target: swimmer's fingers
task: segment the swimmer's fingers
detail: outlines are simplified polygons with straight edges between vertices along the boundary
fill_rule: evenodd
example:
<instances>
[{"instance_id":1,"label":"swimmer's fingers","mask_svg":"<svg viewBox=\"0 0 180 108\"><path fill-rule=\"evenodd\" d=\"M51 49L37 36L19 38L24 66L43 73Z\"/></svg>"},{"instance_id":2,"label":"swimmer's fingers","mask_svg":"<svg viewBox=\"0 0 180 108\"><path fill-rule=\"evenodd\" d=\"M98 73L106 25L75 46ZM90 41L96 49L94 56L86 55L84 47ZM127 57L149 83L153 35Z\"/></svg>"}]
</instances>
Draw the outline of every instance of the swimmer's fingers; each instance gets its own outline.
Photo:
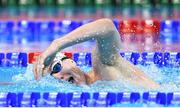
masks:
<instances>
[{"instance_id":1,"label":"swimmer's fingers","mask_svg":"<svg viewBox=\"0 0 180 108\"><path fill-rule=\"evenodd\" d=\"M37 58L35 63L34 64L33 70L34 74L36 80L39 80L40 76L42 76L44 65L43 66L43 61L41 57L41 56Z\"/></svg>"},{"instance_id":2,"label":"swimmer's fingers","mask_svg":"<svg viewBox=\"0 0 180 108\"><path fill-rule=\"evenodd\" d=\"M37 62L34 62L33 65L33 70L34 76L36 80L38 79L37 68Z\"/></svg>"},{"instance_id":3,"label":"swimmer's fingers","mask_svg":"<svg viewBox=\"0 0 180 108\"><path fill-rule=\"evenodd\" d=\"M42 75L43 77L44 70L43 72L44 67L44 63L43 65L44 61L42 57L39 57L38 61L37 70L38 76L38 80Z\"/></svg>"},{"instance_id":4,"label":"swimmer's fingers","mask_svg":"<svg viewBox=\"0 0 180 108\"><path fill-rule=\"evenodd\" d=\"M42 73L42 77L46 76L50 71L49 66L48 68L47 66L43 68Z\"/></svg>"},{"instance_id":5,"label":"swimmer's fingers","mask_svg":"<svg viewBox=\"0 0 180 108\"><path fill-rule=\"evenodd\" d=\"M48 74L49 70L50 65L49 67L49 65L45 66L44 63L46 57L45 54L40 55L39 57L37 57L36 61L33 66L33 70L35 79L37 80L41 79L39 78L42 77Z\"/></svg>"},{"instance_id":6,"label":"swimmer's fingers","mask_svg":"<svg viewBox=\"0 0 180 108\"><path fill-rule=\"evenodd\" d=\"M42 57L39 61L39 64L41 64L39 70L39 72L38 72L40 76L44 77L45 76L49 73L50 73L50 65L45 66L44 63L44 59Z\"/></svg>"}]
</instances>

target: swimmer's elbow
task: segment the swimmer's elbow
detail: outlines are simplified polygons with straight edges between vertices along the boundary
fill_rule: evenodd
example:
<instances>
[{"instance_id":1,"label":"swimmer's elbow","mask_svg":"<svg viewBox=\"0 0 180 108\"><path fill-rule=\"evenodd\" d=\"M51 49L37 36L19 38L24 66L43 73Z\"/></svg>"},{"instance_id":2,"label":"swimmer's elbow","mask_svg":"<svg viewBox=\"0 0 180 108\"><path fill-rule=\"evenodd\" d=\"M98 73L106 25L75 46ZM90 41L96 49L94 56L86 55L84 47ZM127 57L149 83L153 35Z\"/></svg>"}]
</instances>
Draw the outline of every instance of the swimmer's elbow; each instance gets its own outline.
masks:
<instances>
[{"instance_id":1,"label":"swimmer's elbow","mask_svg":"<svg viewBox=\"0 0 180 108\"><path fill-rule=\"evenodd\" d=\"M96 21L99 22L103 24L103 26L105 26L109 28L109 29L113 28L113 31L115 27L113 21L112 20L107 18L102 18L104 19L100 19Z\"/></svg>"},{"instance_id":2,"label":"swimmer's elbow","mask_svg":"<svg viewBox=\"0 0 180 108\"><path fill-rule=\"evenodd\" d=\"M107 18L105 18L97 20L97 22L102 22L108 24L113 24L112 20Z\"/></svg>"},{"instance_id":3,"label":"swimmer's elbow","mask_svg":"<svg viewBox=\"0 0 180 108\"><path fill-rule=\"evenodd\" d=\"M118 32L117 31L115 26L112 20L107 18L102 18L104 19L100 19L96 21L102 26L100 27L104 27L104 28L106 32L106 33L111 34Z\"/></svg>"}]
</instances>

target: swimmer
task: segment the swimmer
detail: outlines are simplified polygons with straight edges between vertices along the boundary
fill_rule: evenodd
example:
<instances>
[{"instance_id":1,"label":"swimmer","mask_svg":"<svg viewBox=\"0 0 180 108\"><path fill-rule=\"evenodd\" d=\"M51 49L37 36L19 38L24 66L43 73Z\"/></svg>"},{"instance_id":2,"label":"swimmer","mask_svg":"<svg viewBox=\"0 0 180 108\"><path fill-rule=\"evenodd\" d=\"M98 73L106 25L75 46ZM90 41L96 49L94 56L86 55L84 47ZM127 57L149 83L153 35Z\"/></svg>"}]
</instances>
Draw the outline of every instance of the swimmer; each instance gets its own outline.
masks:
<instances>
[{"instance_id":1,"label":"swimmer","mask_svg":"<svg viewBox=\"0 0 180 108\"><path fill-rule=\"evenodd\" d=\"M54 40L48 48L39 56L34 64L33 69L34 75L36 80L39 80L43 76L50 74L57 79L67 81L73 83L77 85L89 85L99 80L104 80L108 81L115 80L120 80L129 85L147 89L154 89L159 87L159 85L147 76L137 67L131 63L120 56L119 54L120 44L121 46L120 36L113 23L110 19L101 19L96 21L95 21L82 26L71 32L65 36L61 38ZM93 66L92 71L88 73L84 73L76 64L73 60L68 58L60 52L62 50L73 45L84 42L90 40L94 39L96 40L96 44L92 53L92 62Z\"/></svg>"}]
</instances>

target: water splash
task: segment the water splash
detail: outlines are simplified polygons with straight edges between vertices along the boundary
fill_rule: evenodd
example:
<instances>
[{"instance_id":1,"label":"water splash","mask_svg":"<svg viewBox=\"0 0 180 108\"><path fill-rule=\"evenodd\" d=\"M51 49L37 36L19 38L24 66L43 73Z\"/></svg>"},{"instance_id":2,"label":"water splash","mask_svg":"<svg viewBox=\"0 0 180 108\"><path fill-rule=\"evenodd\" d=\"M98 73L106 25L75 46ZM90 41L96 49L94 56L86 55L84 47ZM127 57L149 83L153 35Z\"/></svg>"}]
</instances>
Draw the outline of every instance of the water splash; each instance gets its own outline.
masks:
<instances>
[{"instance_id":1,"label":"water splash","mask_svg":"<svg viewBox=\"0 0 180 108\"><path fill-rule=\"evenodd\" d=\"M37 81L34 78L34 76L32 70L33 66L29 64L27 68L22 70L22 68L5 68L7 69L0 68L2 72L0 73L7 73L12 74L13 71L15 73L14 74L8 77L11 77L11 81L14 82L14 85L10 85L2 86L0 87L0 91L3 92L11 91L12 92L31 92L35 91L40 92L88 92L86 91L93 92L121 92L129 92L133 91L142 92L147 90L145 90L140 88L134 87L127 85L127 83L120 80L116 81L98 81L93 84L89 86L77 86L73 84L71 84L65 81L61 81L56 79L49 75L45 77L41 78L41 80ZM161 84L161 87L157 90L155 91L171 92L180 91L180 77L179 73L180 69L175 67L162 67L160 68L153 64L151 64L147 66L138 65L138 67L142 69L146 74L157 82ZM86 72L90 71L92 69L89 67L84 66L80 68ZM8 76L4 77L5 78Z\"/></svg>"}]
</instances>

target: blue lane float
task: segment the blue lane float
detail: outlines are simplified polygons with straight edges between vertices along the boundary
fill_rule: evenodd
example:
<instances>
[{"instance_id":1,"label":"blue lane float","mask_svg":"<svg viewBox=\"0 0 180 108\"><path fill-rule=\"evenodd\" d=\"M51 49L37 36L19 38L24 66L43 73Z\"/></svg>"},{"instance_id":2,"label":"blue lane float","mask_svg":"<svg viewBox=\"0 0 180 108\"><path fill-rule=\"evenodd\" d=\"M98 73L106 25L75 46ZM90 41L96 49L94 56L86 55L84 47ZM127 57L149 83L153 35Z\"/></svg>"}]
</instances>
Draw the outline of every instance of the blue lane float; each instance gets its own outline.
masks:
<instances>
[{"instance_id":1,"label":"blue lane float","mask_svg":"<svg viewBox=\"0 0 180 108\"><path fill-rule=\"evenodd\" d=\"M178 92L174 92L176 93L168 93L167 96L167 105L175 104L176 105L180 105L180 93Z\"/></svg>"},{"instance_id":2,"label":"blue lane float","mask_svg":"<svg viewBox=\"0 0 180 108\"><path fill-rule=\"evenodd\" d=\"M140 93L134 92L132 92L130 96L130 102L133 103L140 101Z\"/></svg>"},{"instance_id":3,"label":"blue lane float","mask_svg":"<svg viewBox=\"0 0 180 108\"><path fill-rule=\"evenodd\" d=\"M160 41L164 43L175 43L180 42L180 37L178 35L178 31L179 33L178 28L180 26L180 22L175 20L166 20L161 22L160 35Z\"/></svg>"},{"instance_id":4,"label":"blue lane float","mask_svg":"<svg viewBox=\"0 0 180 108\"><path fill-rule=\"evenodd\" d=\"M28 58L27 57L27 53L7 53L6 56L6 66L10 67L14 66L18 66L27 67L27 62Z\"/></svg>"},{"instance_id":5,"label":"blue lane float","mask_svg":"<svg viewBox=\"0 0 180 108\"><path fill-rule=\"evenodd\" d=\"M0 53L0 66L3 66L3 62L5 61L3 61L5 57L5 54L4 53Z\"/></svg>"},{"instance_id":6,"label":"blue lane float","mask_svg":"<svg viewBox=\"0 0 180 108\"><path fill-rule=\"evenodd\" d=\"M144 65L148 64L146 62L148 58L147 57L148 53L147 52L143 52L142 55L141 59L142 58L141 64Z\"/></svg>"},{"instance_id":7,"label":"blue lane float","mask_svg":"<svg viewBox=\"0 0 180 108\"><path fill-rule=\"evenodd\" d=\"M169 52L165 52L164 55L164 65L166 66L170 65L170 53Z\"/></svg>"},{"instance_id":8,"label":"blue lane float","mask_svg":"<svg viewBox=\"0 0 180 108\"><path fill-rule=\"evenodd\" d=\"M134 52L131 54L130 61L135 65L139 64L138 59L140 58L140 54L136 52L137 53Z\"/></svg>"},{"instance_id":9,"label":"blue lane float","mask_svg":"<svg viewBox=\"0 0 180 108\"><path fill-rule=\"evenodd\" d=\"M154 64L162 65L163 63L163 53L159 52L155 52L153 62L154 60Z\"/></svg>"},{"instance_id":10,"label":"blue lane float","mask_svg":"<svg viewBox=\"0 0 180 108\"><path fill-rule=\"evenodd\" d=\"M2 43L3 42L12 44L10 43L13 43L14 37L13 36L14 22L12 21L6 21L4 22L0 21L0 42Z\"/></svg>"},{"instance_id":11,"label":"blue lane float","mask_svg":"<svg viewBox=\"0 0 180 108\"><path fill-rule=\"evenodd\" d=\"M31 100L31 94L33 93L25 93L21 92L17 94L17 106L20 107L31 107L33 102Z\"/></svg>"},{"instance_id":12,"label":"blue lane float","mask_svg":"<svg viewBox=\"0 0 180 108\"><path fill-rule=\"evenodd\" d=\"M73 59L77 64L79 66L83 66L84 65L88 66L92 66L92 57L91 53L74 53L73 55Z\"/></svg>"},{"instance_id":13,"label":"blue lane float","mask_svg":"<svg viewBox=\"0 0 180 108\"><path fill-rule=\"evenodd\" d=\"M62 20L64 21L60 21L58 24L59 30L58 34L61 35L61 36L66 34L72 31L77 28L81 25L81 23L77 21L67 20Z\"/></svg>"},{"instance_id":14,"label":"blue lane float","mask_svg":"<svg viewBox=\"0 0 180 108\"><path fill-rule=\"evenodd\" d=\"M7 94L6 101L6 106L9 107L16 107L17 105L17 98L16 100L17 94L15 93L11 93L11 92Z\"/></svg>"},{"instance_id":15,"label":"blue lane float","mask_svg":"<svg viewBox=\"0 0 180 108\"><path fill-rule=\"evenodd\" d=\"M86 19L81 21L80 20L80 24L81 26L88 23L93 22L93 19Z\"/></svg>"},{"instance_id":16,"label":"blue lane float","mask_svg":"<svg viewBox=\"0 0 180 108\"><path fill-rule=\"evenodd\" d=\"M39 101L41 98L41 94L38 92L33 92L31 95L31 105L37 107L41 105L39 105L40 101Z\"/></svg>"},{"instance_id":17,"label":"blue lane float","mask_svg":"<svg viewBox=\"0 0 180 108\"><path fill-rule=\"evenodd\" d=\"M176 56L176 61L179 66L180 64L180 52L178 52Z\"/></svg>"},{"instance_id":18,"label":"blue lane float","mask_svg":"<svg viewBox=\"0 0 180 108\"><path fill-rule=\"evenodd\" d=\"M0 66L8 66L6 67L18 66L27 67L28 63L28 60L27 53L19 52L21 53L11 53L3 54L5 53L0 53Z\"/></svg>"},{"instance_id":19,"label":"blue lane float","mask_svg":"<svg viewBox=\"0 0 180 108\"><path fill-rule=\"evenodd\" d=\"M114 19L113 22L117 30L119 30L119 25L120 21L118 19Z\"/></svg>"},{"instance_id":20,"label":"blue lane float","mask_svg":"<svg viewBox=\"0 0 180 108\"><path fill-rule=\"evenodd\" d=\"M125 53L124 52L120 52L120 56L124 57L125 55Z\"/></svg>"},{"instance_id":21,"label":"blue lane float","mask_svg":"<svg viewBox=\"0 0 180 108\"><path fill-rule=\"evenodd\" d=\"M128 60L134 64L135 65L147 65L154 64L161 67L162 66L169 66L176 67L180 66L180 52L163 52L165 53L159 52L149 53L145 52L141 53L136 52L128 53L120 52L120 56L121 56L127 60ZM0 66L7 66L9 67L14 66L18 66L27 67L28 63L28 53L24 53L22 52L18 53L14 52L16 53L0 53ZM87 66L91 67L92 65L92 54L87 52L88 53L74 53L72 59L76 62L78 66Z\"/></svg>"},{"instance_id":22,"label":"blue lane float","mask_svg":"<svg viewBox=\"0 0 180 108\"><path fill-rule=\"evenodd\" d=\"M50 107L53 106L51 107L55 106L59 106L58 103L59 105L59 100L58 96L59 98L58 93L47 93L49 92L43 94L43 99L45 99L45 102L43 104L44 106L48 106Z\"/></svg>"},{"instance_id":23,"label":"blue lane float","mask_svg":"<svg viewBox=\"0 0 180 108\"><path fill-rule=\"evenodd\" d=\"M120 55L130 61L134 64L136 65L138 64L145 65L152 64L152 63L157 65L158 66L179 66L180 60L180 56L179 52L177 53L173 52L169 53L171 52L159 52L149 53L145 52L141 53L134 52L130 53L120 53Z\"/></svg>"},{"instance_id":24,"label":"blue lane float","mask_svg":"<svg viewBox=\"0 0 180 108\"><path fill-rule=\"evenodd\" d=\"M0 21L0 35L4 36L2 37L0 37L0 42L13 43L26 44L30 42L41 41L52 41L52 40L60 37L65 35L66 34L83 25L93 21L92 19L86 19L81 21L69 20L63 20L58 22L52 21L40 21L36 22L34 21L30 21L24 20L16 22L18 23L11 21ZM180 25L180 21L176 20L163 20L162 22L161 20L160 31L160 36L157 38L163 43L176 43L180 42L180 38L179 33L180 35L180 28L179 30ZM120 21L118 19L114 19L112 20L116 28L119 30L119 25Z\"/></svg>"},{"instance_id":25,"label":"blue lane float","mask_svg":"<svg viewBox=\"0 0 180 108\"><path fill-rule=\"evenodd\" d=\"M0 93L0 107L84 107L105 107L112 106L116 104L120 104L127 103L131 104L136 103L142 103L146 104L150 102L153 103L151 102L165 106L175 105L179 105L180 101L180 93L176 92L174 93L154 92L146 92L142 93L134 92L122 92L118 93L110 92L99 92L91 93L85 92L79 93L81 92L69 93L51 93L47 92L43 93L36 92L28 93L14 93L11 92L7 93Z\"/></svg>"},{"instance_id":26,"label":"blue lane float","mask_svg":"<svg viewBox=\"0 0 180 108\"><path fill-rule=\"evenodd\" d=\"M166 105L167 102L165 101L167 100L166 95L165 93L158 92L156 98L156 103Z\"/></svg>"},{"instance_id":27,"label":"blue lane float","mask_svg":"<svg viewBox=\"0 0 180 108\"><path fill-rule=\"evenodd\" d=\"M7 97L8 93L5 93L1 92L0 95L0 107L7 107Z\"/></svg>"},{"instance_id":28,"label":"blue lane float","mask_svg":"<svg viewBox=\"0 0 180 108\"><path fill-rule=\"evenodd\" d=\"M54 39L54 34L55 22L51 21L46 21L48 22L38 22L36 23L36 27L37 31L36 29L36 35L35 33L36 37L38 37L38 41L47 41L45 42L49 41L53 41Z\"/></svg>"},{"instance_id":29,"label":"blue lane float","mask_svg":"<svg viewBox=\"0 0 180 108\"><path fill-rule=\"evenodd\" d=\"M15 32L16 35L15 35L17 39L18 40L14 40L21 44L26 44L30 42L34 42L36 39L35 33L36 29L36 23L32 21L28 21L24 20L23 21L19 21L17 24L17 28L18 28Z\"/></svg>"}]
</instances>

